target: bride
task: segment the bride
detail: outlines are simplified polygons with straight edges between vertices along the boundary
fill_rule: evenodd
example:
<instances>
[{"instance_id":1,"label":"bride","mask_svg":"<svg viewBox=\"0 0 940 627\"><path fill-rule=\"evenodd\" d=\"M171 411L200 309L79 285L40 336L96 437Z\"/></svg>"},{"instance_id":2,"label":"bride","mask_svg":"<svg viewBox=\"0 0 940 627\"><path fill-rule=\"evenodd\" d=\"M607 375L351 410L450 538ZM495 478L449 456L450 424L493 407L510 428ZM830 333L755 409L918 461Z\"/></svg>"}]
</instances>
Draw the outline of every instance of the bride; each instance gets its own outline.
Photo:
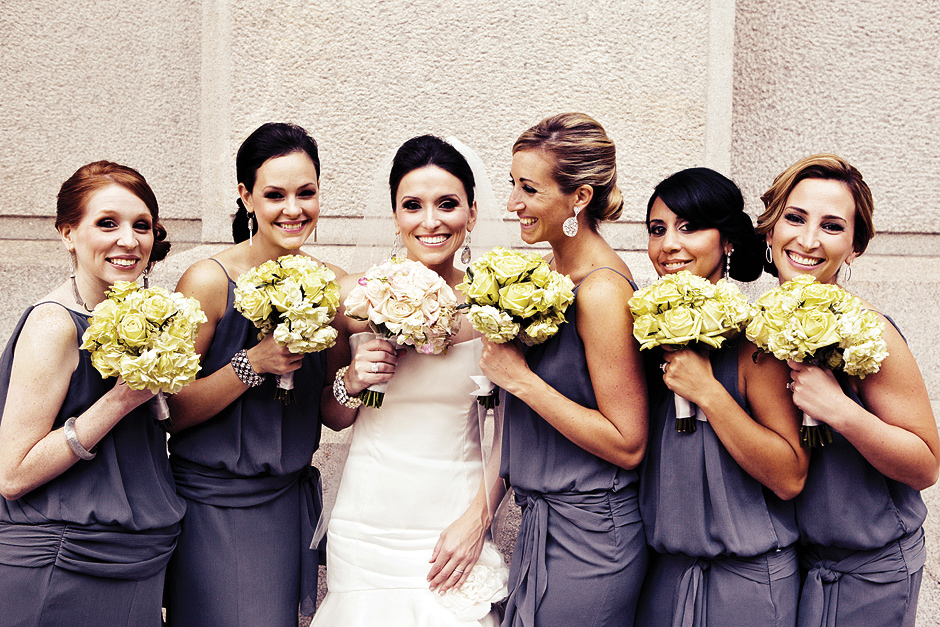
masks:
<instances>
[{"instance_id":1,"label":"bride","mask_svg":"<svg viewBox=\"0 0 940 627\"><path fill-rule=\"evenodd\" d=\"M354 425L349 452L328 526L327 561L328 592L311 626L351 625L418 626L495 626L500 621L490 602L503 599L508 572L498 552L486 538L494 511L504 492L497 475L498 454L485 463L481 442L483 414L471 393L477 388L469 376L481 374L478 364L482 347L466 319L445 355L422 355L410 348L400 349L368 332L366 324L337 314L338 341L328 355L328 372L336 372L332 399L325 395L320 408L331 423ZM394 233L405 254L441 275L452 289L462 281L464 272L453 264L458 251L463 264L468 262L471 231L486 221L478 219L478 209L493 198L486 175L477 156L460 143L427 135L410 139L399 148L392 161L378 228L365 231ZM361 407L356 394L380 382L388 385L381 409ZM362 275L350 275L341 282L344 300ZM490 203L490 224L495 224L495 203ZM498 430L493 451L499 451Z\"/></svg>"}]
</instances>

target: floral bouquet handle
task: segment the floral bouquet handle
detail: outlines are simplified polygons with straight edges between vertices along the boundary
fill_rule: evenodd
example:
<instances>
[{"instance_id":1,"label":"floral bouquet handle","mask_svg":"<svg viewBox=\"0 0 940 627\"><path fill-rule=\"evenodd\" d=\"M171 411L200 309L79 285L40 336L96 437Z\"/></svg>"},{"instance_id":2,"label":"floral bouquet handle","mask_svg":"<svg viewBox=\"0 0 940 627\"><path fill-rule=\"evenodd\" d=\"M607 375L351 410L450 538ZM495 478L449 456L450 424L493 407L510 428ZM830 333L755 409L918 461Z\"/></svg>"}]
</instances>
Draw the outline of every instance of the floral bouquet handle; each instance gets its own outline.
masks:
<instances>
[{"instance_id":1,"label":"floral bouquet handle","mask_svg":"<svg viewBox=\"0 0 940 627\"><path fill-rule=\"evenodd\" d=\"M696 430L696 417L698 410L696 405L678 394L674 394L674 400L676 412L676 431L680 433L694 433Z\"/></svg>"},{"instance_id":2,"label":"floral bouquet handle","mask_svg":"<svg viewBox=\"0 0 940 627\"><path fill-rule=\"evenodd\" d=\"M153 415L156 420L161 422L169 419L170 415L169 408L163 390L157 392L155 396L149 401Z\"/></svg>"},{"instance_id":3,"label":"floral bouquet handle","mask_svg":"<svg viewBox=\"0 0 940 627\"><path fill-rule=\"evenodd\" d=\"M470 394L476 397L479 404L486 409L493 409L499 405L499 388L491 381L487 377L478 375L470 375L470 379L479 387Z\"/></svg>"},{"instance_id":4,"label":"floral bouquet handle","mask_svg":"<svg viewBox=\"0 0 940 627\"><path fill-rule=\"evenodd\" d=\"M285 404L293 403L294 397L293 391L294 389L294 371L280 375L276 375L276 389L275 398Z\"/></svg>"},{"instance_id":5,"label":"floral bouquet handle","mask_svg":"<svg viewBox=\"0 0 940 627\"><path fill-rule=\"evenodd\" d=\"M374 384L361 392L356 396L362 401L364 406L377 409L381 408L388 385L388 382ZM359 345L372 339L389 340L381 332L364 332L353 335L349 339L351 351L354 355Z\"/></svg>"},{"instance_id":6,"label":"floral bouquet handle","mask_svg":"<svg viewBox=\"0 0 940 627\"><path fill-rule=\"evenodd\" d=\"M805 448L814 448L823 447L833 442L831 431L828 425L815 419L804 412L802 424L800 431L800 443Z\"/></svg>"}]
</instances>

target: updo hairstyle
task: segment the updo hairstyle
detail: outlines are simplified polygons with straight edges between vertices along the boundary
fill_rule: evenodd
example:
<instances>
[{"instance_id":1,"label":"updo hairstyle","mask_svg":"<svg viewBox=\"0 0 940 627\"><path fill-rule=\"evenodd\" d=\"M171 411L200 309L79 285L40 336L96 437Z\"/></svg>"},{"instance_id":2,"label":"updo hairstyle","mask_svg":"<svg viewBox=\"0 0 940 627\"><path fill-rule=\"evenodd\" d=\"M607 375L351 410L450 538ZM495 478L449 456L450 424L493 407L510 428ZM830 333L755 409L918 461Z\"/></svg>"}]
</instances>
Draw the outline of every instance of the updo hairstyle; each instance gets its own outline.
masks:
<instances>
[{"instance_id":1,"label":"updo hairstyle","mask_svg":"<svg viewBox=\"0 0 940 627\"><path fill-rule=\"evenodd\" d=\"M818 179L842 182L852 194L855 206L855 225L853 237L853 248L856 253L862 254L875 233L873 221L873 197L869 187L858 170L838 155L821 153L805 157L796 162L775 178L773 185L760 197L766 210L758 217L756 231L761 236L766 236L782 216L786 208L789 196L798 183L806 179ZM765 263L765 268L772 276L777 276L777 270L773 263Z\"/></svg>"},{"instance_id":2,"label":"updo hairstyle","mask_svg":"<svg viewBox=\"0 0 940 627\"><path fill-rule=\"evenodd\" d=\"M64 227L75 227L83 218L87 209L87 204L92 195L102 189L114 184L121 186L139 198L147 207L151 215L154 242L147 265L147 271L167 256L171 246L166 240L168 232L159 221L159 212L158 205L154 192L141 174L134 168L103 160L90 163L81 167L61 185L57 198L55 227L60 230Z\"/></svg>"},{"instance_id":3,"label":"updo hairstyle","mask_svg":"<svg viewBox=\"0 0 940 627\"><path fill-rule=\"evenodd\" d=\"M316 141L301 127L290 123L265 123L249 135L240 146L236 158L236 173L237 181L252 193L256 180L257 172L264 163L270 159L284 156L297 152L306 153L314 163L318 180L320 175L320 163ZM238 207L232 225L232 233L235 244L249 239L248 221L248 212L239 197L236 202ZM255 219L251 233L257 233L258 225Z\"/></svg>"},{"instance_id":4,"label":"updo hairstyle","mask_svg":"<svg viewBox=\"0 0 940 627\"><path fill-rule=\"evenodd\" d=\"M598 122L588 115L581 113L563 113L545 119L521 134L512 147L513 154L522 150L542 151L551 156L553 163L553 178L563 194L571 194L583 185L590 185L593 190L593 197L583 212L586 216L588 227L595 232L599 222L617 220L622 213L623 201L621 193L616 184L617 174L615 145Z\"/></svg>"},{"instance_id":5,"label":"updo hairstyle","mask_svg":"<svg viewBox=\"0 0 940 627\"><path fill-rule=\"evenodd\" d=\"M389 182L392 210L396 210L397 191L402 179L410 172L428 166L436 166L456 177L462 183L470 206L474 201L474 192L475 182L472 169L462 154L453 146L437 136L428 134L412 138L403 143L394 156L389 175Z\"/></svg>"},{"instance_id":6,"label":"updo hairstyle","mask_svg":"<svg viewBox=\"0 0 940 627\"><path fill-rule=\"evenodd\" d=\"M683 170L673 174L658 184L649 200L646 215L646 224L649 229L650 212L657 197L674 213L697 229L715 228L734 246L730 257L729 277L747 283L761 276L763 265L763 243L755 232L751 219L745 211L743 195L735 183L721 174L708 168L697 167Z\"/></svg>"}]
</instances>

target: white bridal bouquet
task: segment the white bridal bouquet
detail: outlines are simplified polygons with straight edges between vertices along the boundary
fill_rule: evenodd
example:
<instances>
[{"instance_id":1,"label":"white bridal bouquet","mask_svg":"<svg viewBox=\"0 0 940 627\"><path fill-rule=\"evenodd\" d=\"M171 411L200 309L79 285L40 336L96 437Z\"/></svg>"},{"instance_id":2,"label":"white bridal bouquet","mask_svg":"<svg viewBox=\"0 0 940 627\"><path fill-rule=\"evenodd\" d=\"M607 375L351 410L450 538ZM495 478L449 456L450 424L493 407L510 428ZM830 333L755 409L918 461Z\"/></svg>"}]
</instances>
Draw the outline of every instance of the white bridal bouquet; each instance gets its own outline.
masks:
<instances>
[{"instance_id":1,"label":"white bridal bouquet","mask_svg":"<svg viewBox=\"0 0 940 627\"><path fill-rule=\"evenodd\" d=\"M92 364L104 378L120 375L131 389L140 390L146 388L156 394L156 419L165 420L170 416L163 393L174 394L194 380L200 368L199 357L195 352L194 340L200 326L207 319L196 300L156 287L143 289L133 282L118 281L110 289L106 299L95 307L89 326L83 334L81 349L90 351Z\"/></svg>"},{"instance_id":2,"label":"white bridal bouquet","mask_svg":"<svg viewBox=\"0 0 940 627\"><path fill-rule=\"evenodd\" d=\"M306 255L284 255L275 260L269 260L241 275L236 282L234 307L259 328L259 339L273 332L275 342L295 353L317 352L333 346L338 333L330 325L337 311L340 290L332 271ZM278 398L289 403L293 397L293 372L278 377Z\"/></svg>"},{"instance_id":3,"label":"white bridal bouquet","mask_svg":"<svg viewBox=\"0 0 940 627\"><path fill-rule=\"evenodd\" d=\"M416 261L393 258L369 269L348 296L344 304L346 316L361 321L367 321L374 332L400 346L413 346L418 352L427 355L444 353L452 343L452 336L458 332L460 323L455 294L440 275ZM379 384L359 393L364 405L376 408L381 407L386 384Z\"/></svg>"},{"instance_id":4,"label":"white bridal bouquet","mask_svg":"<svg viewBox=\"0 0 940 627\"><path fill-rule=\"evenodd\" d=\"M468 267L464 281L457 286L467 298L468 317L472 326L489 340L498 343L504 343L518 337L527 345L541 344L557 333L561 324L565 322L565 313L569 305L574 302L574 286L570 278L550 269L549 265L538 253L516 251L498 247L483 255ZM495 390L479 397L480 404L491 408L498 402Z\"/></svg>"},{"instance_id":5,"label":"white bridal bouquet","mask_svg":"<svg viewBox=\"0 0 940 627\"><path fill-rule=\"evenodd\" d=\"M460 589L450 588L444 595L433 595L443 606L450 609L460 621L481 621L491 610L492 604L500 602L508 596L508 581L509 573L501 555L493 544L487 540L484 545L480 556Z\"/></svg>"},{"instance_id":6,"label":"white bridal bouquet","mask_svg":"<svg viewBox=\"0 0 940 627\"><path fill-rule=\"evenodd\" d=\"M753 308L753 317L746 330L747 337L764 352L772 354L782 361L794 360L842 371L861 378L879 371L881 363L888 355L887 346L883 338L884 324L877 314L863 307L861 300L835 285L817 283L812 275L801 275L766 293L757 300ZM825 423L821 423L804 413L801 442L804 447L820 447L832 442L831 432Z\"/></svg>"},{"instance_id":7,"label":"white bridal bouquet","mask_svg":"<svg viewBox=\"0 0 940 627\"><path fill-rule=\"evenodd\" d=\"M710 349L720 348L723 342L739 333L750 319L750 306L746 298L735 285L722 279L714 284L704 278L684 270L673 274L664 275L652 285L636 292L629 302L634 318L634 336L639 341L641 351L660 346L679 347L695 344ZM675 395L677 431L691 433L696 431L694 417L705 420L688 400Z\"/></svg>"}]
</instances>

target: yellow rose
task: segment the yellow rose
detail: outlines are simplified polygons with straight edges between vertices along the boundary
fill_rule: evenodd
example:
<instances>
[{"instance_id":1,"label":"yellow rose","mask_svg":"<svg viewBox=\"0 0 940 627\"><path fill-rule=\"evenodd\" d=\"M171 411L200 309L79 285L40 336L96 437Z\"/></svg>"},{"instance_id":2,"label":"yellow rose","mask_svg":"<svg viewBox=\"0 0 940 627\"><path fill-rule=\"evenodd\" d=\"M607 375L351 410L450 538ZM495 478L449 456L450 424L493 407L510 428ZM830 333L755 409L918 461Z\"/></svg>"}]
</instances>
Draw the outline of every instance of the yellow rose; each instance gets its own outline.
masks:
<instances>
[{"instance_id":1,"label":"yellow rose","mask_svg":"<svg viewBox=\"0 0 940 627\"><path fill-rule=\"evenodd\" d=\"M130 347L138 347L146 345L149 334L148 326L146 318L140 313L133 312L126 315L122 318L118 325L118 339Z\"/></svg>"},{"instance_id":2,"label":"yellow rose","mask_svg":"<svg viewBox=\"0 0 940 627\"><path fill-rule=\"evenodd\" d=\"M660 329L659 324L655 316L649 313L640 315L635 318L633 328L634 332L634 336L641 345L641 349L650 348L659 344L656 341Z\"/></svg>"},{"instance_id":3,"label":"yellow rose","mask_svg":"<svg viewBox=\"0 0 940 627\"><path fill-rule=\"evenodd\" d=\"M149 320L158 325L163 323L167 318L171 314L176 310L168 295L162 294L158 292L152 294L141 303L140 311Z\"/></svg>"},{"instance_id":4,"label":"yellow rose","mask_svg":"<svg viewBox=\"0 0 940 627\"><path fill-rule=\"evenodd\" d=\"M822 348L839 343L838 322L835 316L827 310L800 308L794 311L792 321L796 335L798 346L809 355Z\"/></svg>"},{"instance_id":5,"label":"yellow rose","mask_svg":"<svg viewBox=\"0 0 940 627\"><path fill-rule=\"evenodd\" d=\"M136 282L116 281L110 288L108 294L108 299L113 299L122 300L126 298L131 294L138 291L139 288Z\"/></svg>"},{"instance_id":6,"label":"yellow rose","mask_svg":"<svg viewBox=\"0 0 940 627\"><path fill-rule=\"evenodd\" d=\"M558 332L559 328L558 324L552 318L536 318L533 322L527 325L520 336L524 343L528 345L541 344Z\"/></svg>"},{"instance_id":7,"label":"yellow rose","mask_svg":"<svg viewBox=\"0 0 940 627\"><path fill-rule=\"evenodd\" d=\"M239 311L247 318L256 323L268 318L272 312L271 302L263 290L251 287L244 289L236 289L235 298L235 308Z\"/></svg>"},{"instance_id":8,"label":"yellow rose","mask_svg":"<svg viewBox=\"0 0 940 627\"><path fill-rule=\"evenodd\" d=\"M469 300L475 304L484 305L494 305L498 302L499 296L499 285L494 275L489 271L482 271L474 274L472 282L463 290Z\"/></svg>"},{"instance_id":9,"label":"yellow rose","mask_svg":"<svg viewBox=\"0 0 940 627\"><path fill-rule=\"evenodd\" d=\"M519 254L512 253L500 257L492 262L492 272L501 285L508 285L516 282L527 272L535 268L537 264L531 259Z\"/></svg>"},{"instance_id":10,"label":"yellow rose","mask_svg":"<svg viewBox=\"0 0 940 627\"><path fill-rule=\"evenodd\" d=\"M512 315L522 317L529 317L536 312L535 306L538 302L537 287L530 283L525 282L512 284L499 290L499 307Z\"/></svg>"},{"instance_id":11,"label":"yellow rose","mask_svg":"<svg viewBox=\"0 0 940 627\"><path fill-rule=\"evenodd\" d=\"M660 323L661 328L665 337L663 343L670 344L685 344L689 342L698 340L701 332L702 321L701 315L691 307L678 307L666 311L662 316Z\"/></svg>"}]
</instances>

